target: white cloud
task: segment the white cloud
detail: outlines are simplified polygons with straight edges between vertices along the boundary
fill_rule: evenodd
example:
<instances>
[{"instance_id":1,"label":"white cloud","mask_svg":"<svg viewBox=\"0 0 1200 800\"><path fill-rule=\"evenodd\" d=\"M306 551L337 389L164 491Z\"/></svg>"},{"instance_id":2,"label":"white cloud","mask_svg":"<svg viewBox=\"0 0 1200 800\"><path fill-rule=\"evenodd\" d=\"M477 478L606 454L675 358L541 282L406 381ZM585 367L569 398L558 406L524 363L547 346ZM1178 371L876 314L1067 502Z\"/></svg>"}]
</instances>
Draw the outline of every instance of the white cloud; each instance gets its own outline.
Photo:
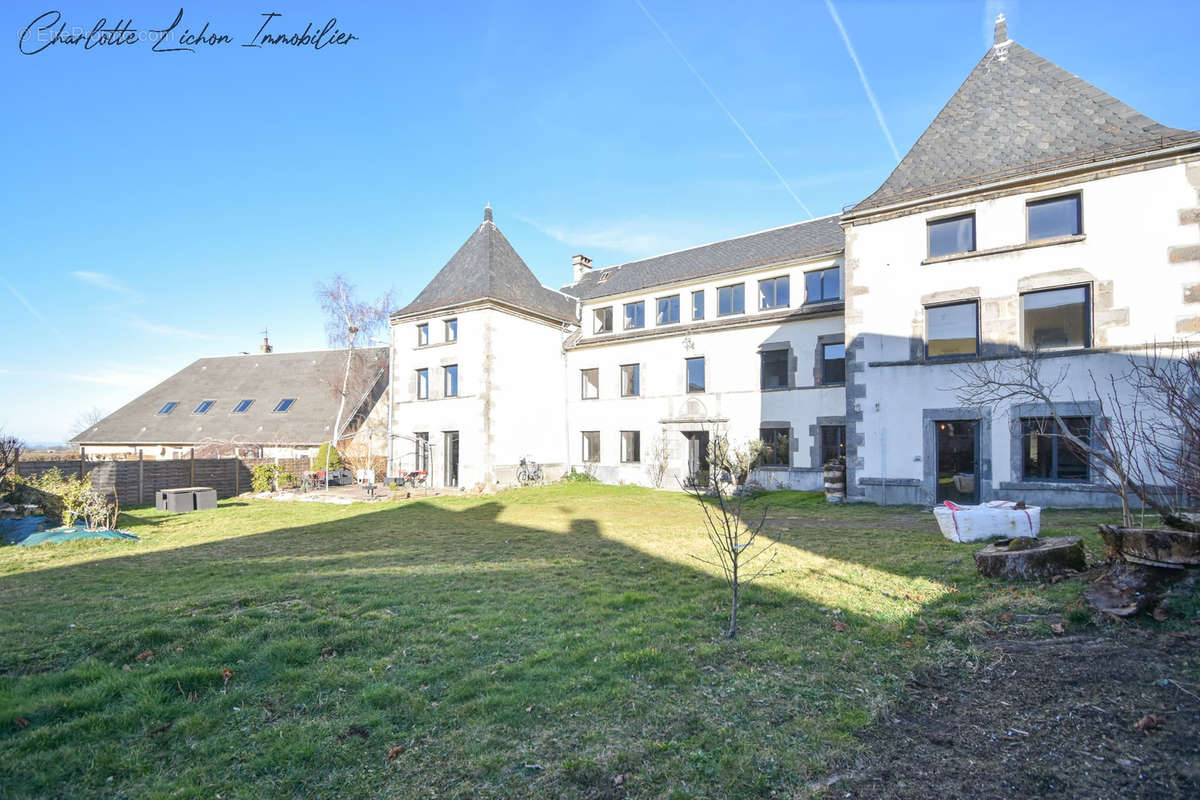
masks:
<instances>
[{"instance_id":1,"label":"white cloud","mask_svg":"<svg viewBox=\"0 0 1200 800\"><path fill-rule=\"evenodd\" d=\"M73 277L82 282L101 289L129 296L133 296L137 294L134 290L126 286L113 276L106 273L82 270L77 270L70 273Z\"/></svg>"},{"instance_id":2,"label":"white cloud","mask_svg":"<svg viewBox=\"0 0 1200 800\"><path fill-rule=\"evenodd\" d=\"M131 327L144 332L162 336L192 340L211 340L216 339L213 335L160 323L155 323L135 315L131 315L126 319L127 324Z\"/></svg>"},{"instance_id":3,"label":"white cloud","mask_svg":"<svg viewBox=\"0 0 1200 800\"><path fill-rule=\"evenodd\" d=\"M143 391L160 382L166 376L160 373L125 370L117 368L102 368L86 373L64 373L62 377L72 382L136 388L139 392Z\"/></svg>"}]
</instances>

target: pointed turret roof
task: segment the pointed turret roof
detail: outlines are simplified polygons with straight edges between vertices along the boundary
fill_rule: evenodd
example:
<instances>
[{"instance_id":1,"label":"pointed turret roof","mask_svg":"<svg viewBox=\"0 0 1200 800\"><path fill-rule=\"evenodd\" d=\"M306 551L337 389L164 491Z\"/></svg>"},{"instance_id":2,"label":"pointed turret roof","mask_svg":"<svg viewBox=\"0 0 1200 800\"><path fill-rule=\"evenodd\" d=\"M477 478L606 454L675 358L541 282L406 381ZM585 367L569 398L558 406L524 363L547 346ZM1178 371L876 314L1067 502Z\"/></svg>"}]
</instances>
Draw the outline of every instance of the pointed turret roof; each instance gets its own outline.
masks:
<instances>
[{"instance_id":1,"label":"pointed turret roof","mask_svg":"<svg viewBox=\"0 0 1200 800\"><path fill-rule=\"evenodd\" d=\"M1060 67L1010 40L1002 17L997 20L995 42L881 187L852 210L860 211L957 189L974 183L1009 178L1110 157L1147 151L1200 138L1200 133L1164 126Z\"/></svg>"},{"instance_id":2,"label":"pointed turret roof","mask_svg":"<svg viewBox=\"0 0 1200 800\"><path fill-rule=\"evenodd\" d=\"M483 300L491 300L556 320L575 322L575 301L556 291L543 286L494 223L490 205L485 209L483 222L410 304L396 312L394 316L408 316Z\"/></svg>"}]
</instances>

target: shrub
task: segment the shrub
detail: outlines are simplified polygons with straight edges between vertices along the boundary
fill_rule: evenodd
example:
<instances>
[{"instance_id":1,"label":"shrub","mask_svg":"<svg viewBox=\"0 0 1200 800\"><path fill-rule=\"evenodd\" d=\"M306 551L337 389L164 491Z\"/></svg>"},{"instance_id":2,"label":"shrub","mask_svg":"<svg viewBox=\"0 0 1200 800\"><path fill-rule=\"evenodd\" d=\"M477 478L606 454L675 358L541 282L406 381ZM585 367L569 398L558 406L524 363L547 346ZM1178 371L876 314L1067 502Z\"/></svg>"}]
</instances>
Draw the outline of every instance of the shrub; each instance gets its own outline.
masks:
<instances>
[{"instance_id":1,"label":"shrub","mask_svg":"<svg viewBox=\"0 0 1200 800\"><path fill-rule=\"evenodd\" d=\"M563 482L572 483L584 483L597 482L598 480L594 475L587 471L578 471L572 466L570 472L562 477Z\"/></svg>"},{"instance_id":2,"label":"shrub","mask_svg":"<svg viewBox=\"0 0 1200 800\"><path fill-rule=\"evenodd\" d=\"M251 485L254 492L259 493L269 492L273 490L278 470L277 466L272 464L262 464L260 465L254 465L251 469Z\"/></svg>"},{"instance_id":3,"label":"shrub","mask_svg":"<svg viewBox=\"0 0 1200 800\"><path fill-rule=\"evenodd\" d=\"M118 511L114 503L92 487L90 477L65 476L55 467L46 472L28 479L27 483L37 494L37 503L41 505L47 517L58 519L65 525L70 525L81 518L89 528L110 528L115 526Z\"/></svg>"},{"instance_id":4,"label":"shrub","mask_svg":"<svg viewBox=\"0 0 1200 800\"><path fill-rule=\"evenodd\" d=\"M292 488L299 484L295 473L284 471L279 471L277 474L277 483L280 488Z\"/></svg>"},{"instance_id":5,"label":"shrub","mask_svg":"<svg viewBox=\"0 0 1200 800\"><path fill-rule=\"evenodd\" d=\"M344 466L343 460L336 447L331 448L328 442L321 445L311 464L311 469L317 471L326 469L326 454L328 451L329 457L328 469L334 469Z\"/></svg>"}]
</instances>

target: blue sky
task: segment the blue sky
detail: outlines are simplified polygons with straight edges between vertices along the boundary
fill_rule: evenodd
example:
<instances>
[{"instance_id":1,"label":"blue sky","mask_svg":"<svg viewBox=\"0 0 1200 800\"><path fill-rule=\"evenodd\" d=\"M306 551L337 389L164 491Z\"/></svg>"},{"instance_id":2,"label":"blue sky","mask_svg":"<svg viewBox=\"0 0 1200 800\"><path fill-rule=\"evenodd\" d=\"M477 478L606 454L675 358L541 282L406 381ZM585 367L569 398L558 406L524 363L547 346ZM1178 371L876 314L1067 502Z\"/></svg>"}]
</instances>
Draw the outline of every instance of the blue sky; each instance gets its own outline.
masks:
<instances>
[{"instance_id":1,"label":"blue sky","mask_svg":"<svg viewBox=\"0 0 1200 800\"><path fill-rule=\"evenodd\" d=\"M56 7L68 23L90 29L100 16L132 18L135 29L163 28L172 23L180 3L7 1L4 6L2 163L5 189L0 195L0 292L8 331L0 354L0 426L31 441L63 440L77 416L94 406L109 412L198 357L253 350L265 325L280 351L325 346L313 284L341 270L369 296L393 287L404 303L418 292L480 222L483 205L492 203L497 223L543 282L557 287L569 281L571 254L582 251L604 265L805 219L837 212L876 189L895 164L893 152L825 0L720 2L628 0L592 3L484 2L385 4L340 0L185 4L181 26L251 37L265 9L282 13L271 30L290 31L337 16L339 27L360 37L347 46L313 49L202 48L194 53L152 53L148 44L116 48L51 47L33 56L19 53L18 34L40 14ZM834 2L899 153L911 145L989 46L994 13L1005 11L1013 38L1169 126L1200 129L1200 83L1195 80L1195 31L1200 28L1200 3L1020 2Z\"/></svg>"}]
</instances>

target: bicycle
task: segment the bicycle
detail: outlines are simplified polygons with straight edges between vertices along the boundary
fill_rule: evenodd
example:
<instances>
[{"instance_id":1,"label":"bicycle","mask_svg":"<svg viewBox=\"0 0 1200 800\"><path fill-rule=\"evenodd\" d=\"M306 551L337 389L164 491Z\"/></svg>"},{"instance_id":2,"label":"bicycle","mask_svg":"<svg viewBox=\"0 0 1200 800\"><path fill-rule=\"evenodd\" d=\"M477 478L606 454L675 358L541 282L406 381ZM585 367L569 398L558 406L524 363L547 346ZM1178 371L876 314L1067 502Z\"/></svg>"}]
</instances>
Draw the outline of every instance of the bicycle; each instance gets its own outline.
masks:
<instances>
[{"instance_id":1,"label":"bicycle","mask_svg":"<svg viewBox=\"0 0 1200 800\"><path fill-rule=\"evenodd\" d=\"M520 464L517 473L517 481L521 486L540 485L544 482L544 471L542 465L529 458L521 457Z\"/></svg>"}]
</instances>

